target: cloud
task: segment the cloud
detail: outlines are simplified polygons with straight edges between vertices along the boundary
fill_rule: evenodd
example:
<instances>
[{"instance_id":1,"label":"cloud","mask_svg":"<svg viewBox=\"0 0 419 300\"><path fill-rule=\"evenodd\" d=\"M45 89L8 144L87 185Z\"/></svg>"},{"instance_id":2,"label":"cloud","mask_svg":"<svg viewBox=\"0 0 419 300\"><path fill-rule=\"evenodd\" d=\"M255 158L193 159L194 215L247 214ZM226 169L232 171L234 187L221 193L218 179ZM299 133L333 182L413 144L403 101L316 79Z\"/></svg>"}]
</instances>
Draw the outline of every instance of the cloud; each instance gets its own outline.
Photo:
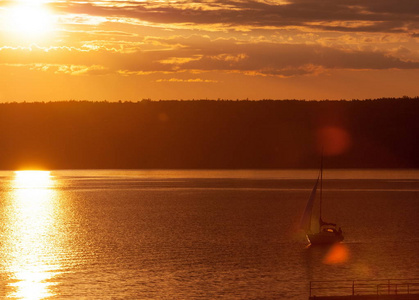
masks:
<instances>
[{"instance_id":1,"label":"cloud","mask_svg":"<svg viewBox=\"0 0 419 300\"><path fill-rule=\"evenodd\" d=\"M57 47L43 48L35 46L24 48L14 48L6 47L0 48L0 64L16 64L32 66L45 66L38 70L59 72L74 75L101 75L105 74L138 75L154 72L163 72L167 73L207 71L240 72L244 74L287 77L322 73L329 69L342 69L359 70L372 69L376 70L391 69L419 69L419 61L404 60L393 55L405 56L408 49L402 48L385 52L381 51L341 49L313 44L290 44L266 42L255 43L239 41L235 39L213 39L201 36L191 36L187 37L173 37L169 39L161 39L165 44L167 48L160 50L152 50L130 49L129 53L121 49L101 47ZM160 39L148 39L148 43L154 43ZM53 66L66 66L54 70Z\"/></svg>"},{"instance_id":2,"label":"cloud","mask_svg":"<svg viewBox=\"0 0 419 300\"><path fill-rule=\"evenodd\" d=\"M21 68L25 68L31 70L29 71L34 71L51 72L55 74L80 75L105 75L109 74L109 70L102 66L92 65L93 66L75 65L53 64L34 63L28 64L15 64L3 63L2 66L14 67Z\"/></svg>"},{"instance_id":3,"label":"cloud","mask_svg":"<svg viewBox=\"0 0 419 300\"><path fill-rule=\"evenodd\" d=\"M132 19L157 24L181 24L185 26L223 24L231 29L243 27L252 28L270 27L277 28L296 26L325 30L350 32L418 32L419 7L415 1L409 0L324 0L320 1L316 0L265 1L247 0L206 0L196 1L178 0L167 2L143 1L132 1L82 2L68 1L64 3L58 2L51 4L57 10L65 13L95 17L115 18L122 22L128 22ZM333 22L341 22L341 25L333 25ZM352 26L358 22L359 26Z\"/></svg>"},{"instance_id":4,"label":"cloud","mask_svg":"<svg viewBox=\"0 0 419 300\"><path fill-rule=\"evenodd\" d=\"M175 78L171 78L169 79L159 79L155 81L158 82L173 82L190 83L215 83L219 82L218 80L200 79L202 78L186 79Z\"/></svg>"},{"instance_id":5,"label":"cloud","mask_svg":"<svg viewBox=\"0 0 419 300\"><path fill-rule=\"evenodd\" d=\"M179 67L183 69L213 70L258 72L262 74L281 75L286 76L308 74L315 74L325 69L389 69L393 68L406 69L414 69L419 67L419 62L411 61L405 61L384 52L374 51L350 50L338 49L319 45L271 43L267 42L255 43L247 43L239 42L233 39L220 39L212 40L203 37L175 38L171 42L183 45L182 52L197 52L196 44L200 45L200 58L186 62Z\"/></svg>"}]
</instances>

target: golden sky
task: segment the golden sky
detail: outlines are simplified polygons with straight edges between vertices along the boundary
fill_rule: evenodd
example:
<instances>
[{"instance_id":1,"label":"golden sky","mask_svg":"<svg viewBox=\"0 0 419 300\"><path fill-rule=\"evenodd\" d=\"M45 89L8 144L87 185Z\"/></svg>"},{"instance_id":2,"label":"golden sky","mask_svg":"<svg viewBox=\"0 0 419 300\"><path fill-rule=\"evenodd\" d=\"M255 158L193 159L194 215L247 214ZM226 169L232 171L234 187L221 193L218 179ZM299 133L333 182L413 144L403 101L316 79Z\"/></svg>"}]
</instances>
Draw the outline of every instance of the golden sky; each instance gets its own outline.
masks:
<instances>
[{"instance_id":1,"label":"golden sky","mask_svg":"<svg viewBox=\"0 0 419 300\"><path fill-rule=\"evenodd\" d=\"M21 0L17 1L0 1L0 102L12 101L95 100L123 100L136 101L145 98L158 99L246 99L340 99L419 96L419 6L416 0L228 0L111 1Z\"/></svg>"}]
</instances>

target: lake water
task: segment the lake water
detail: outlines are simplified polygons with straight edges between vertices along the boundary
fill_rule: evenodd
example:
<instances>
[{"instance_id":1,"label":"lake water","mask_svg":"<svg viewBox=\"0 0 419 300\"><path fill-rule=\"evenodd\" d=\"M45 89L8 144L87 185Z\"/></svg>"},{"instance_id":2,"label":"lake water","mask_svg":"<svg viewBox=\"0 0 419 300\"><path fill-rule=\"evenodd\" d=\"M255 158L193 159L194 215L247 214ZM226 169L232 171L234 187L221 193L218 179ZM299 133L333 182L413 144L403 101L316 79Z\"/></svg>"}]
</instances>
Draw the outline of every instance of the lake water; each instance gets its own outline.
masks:
<instances>
[{"instance_id":1,"label":"lake water","mask_svg":"<svg viewBox=\"0 0 419 300\"><path fill-rule=\"evenodd\" d=\"M285 299L307 299L309 282L315 280L395 278L419 278L419 171L412 170L326 171L323 187L324 205L324 219L338 222L346 236L336 255L330 247L308 247L303 233L296 228L318 172L314 170L248 171L137 171L111 170L100 171L0 172L0 238L0 297L10 299Z\"/></svg>"}]
</instances>

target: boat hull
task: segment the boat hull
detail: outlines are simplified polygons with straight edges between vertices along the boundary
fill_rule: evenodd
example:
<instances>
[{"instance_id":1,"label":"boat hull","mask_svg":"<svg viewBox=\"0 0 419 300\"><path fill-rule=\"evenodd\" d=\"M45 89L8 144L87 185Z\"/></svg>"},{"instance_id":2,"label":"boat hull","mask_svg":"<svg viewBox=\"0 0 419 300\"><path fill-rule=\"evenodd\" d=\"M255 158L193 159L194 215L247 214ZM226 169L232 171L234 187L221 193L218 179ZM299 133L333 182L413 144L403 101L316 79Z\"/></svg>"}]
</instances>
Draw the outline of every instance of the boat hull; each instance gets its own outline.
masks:
<instances>
[{"instance_id":1,"label":"boat hull","mask_svg":"<svg viewBox=\"0 0 419 300\"><path fill-rule=\"evenodd\" d=\"M307 238L309 242L313 245L322 244L332 244L340 242L344 239L343 235L336 232L318 232L320 233L307 234Z\"/></svg>"}]
</instances>

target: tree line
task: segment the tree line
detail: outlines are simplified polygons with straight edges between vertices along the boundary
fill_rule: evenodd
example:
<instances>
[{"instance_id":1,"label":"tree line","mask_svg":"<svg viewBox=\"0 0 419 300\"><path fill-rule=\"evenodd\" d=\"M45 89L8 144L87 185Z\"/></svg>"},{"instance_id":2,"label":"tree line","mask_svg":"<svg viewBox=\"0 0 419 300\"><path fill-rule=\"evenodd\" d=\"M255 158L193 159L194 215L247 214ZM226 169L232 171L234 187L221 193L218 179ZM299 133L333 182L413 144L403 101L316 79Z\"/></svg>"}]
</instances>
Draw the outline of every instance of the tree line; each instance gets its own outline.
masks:
<instances>
[{"instance_id":1,"label":"tree line","mask_svg":"<svg viewBox=\"0 0 419 300\"><path fill-rule=\"evenodd\" d=\"M189 169L318 168L321 150L327 156L326 166L330 168L419 168L419 98L402 97L370 100L334 101L267 100L259 101L218 101L214 100L172 101L107 102L71 101L40 103L0 103L0 169L42 168L47 169L119 169L129 168L142 169L163 169L170 168Z\"/></svg>"}]
</instances>

